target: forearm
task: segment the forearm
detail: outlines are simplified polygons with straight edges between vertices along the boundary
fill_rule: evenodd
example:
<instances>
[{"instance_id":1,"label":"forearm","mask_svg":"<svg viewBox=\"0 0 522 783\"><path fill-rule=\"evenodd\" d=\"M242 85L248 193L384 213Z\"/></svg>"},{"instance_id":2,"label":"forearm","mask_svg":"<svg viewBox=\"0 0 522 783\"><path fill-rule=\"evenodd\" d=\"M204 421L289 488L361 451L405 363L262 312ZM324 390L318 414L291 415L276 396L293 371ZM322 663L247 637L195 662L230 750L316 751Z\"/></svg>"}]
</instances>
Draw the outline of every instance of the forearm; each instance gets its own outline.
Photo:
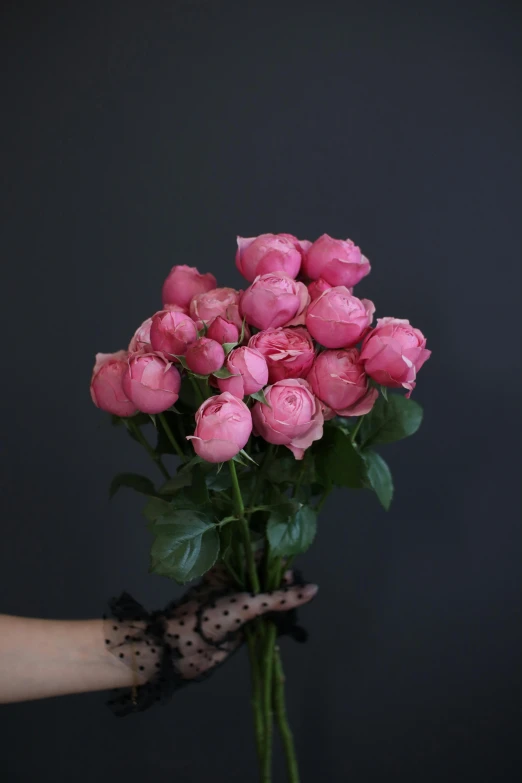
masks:
<instances>
[{"instance_id":1,"label":"forearm","mask_svg":"<svg viewBox=\"0 0 522 783\"><path fill-rule=\"evenodd\" d=\"M35 619L0 615L0 704L69 694L131 686L135 675L131 667L105 649L103 620L73 621L59 621Z\"/></svg>"}]
</instances>

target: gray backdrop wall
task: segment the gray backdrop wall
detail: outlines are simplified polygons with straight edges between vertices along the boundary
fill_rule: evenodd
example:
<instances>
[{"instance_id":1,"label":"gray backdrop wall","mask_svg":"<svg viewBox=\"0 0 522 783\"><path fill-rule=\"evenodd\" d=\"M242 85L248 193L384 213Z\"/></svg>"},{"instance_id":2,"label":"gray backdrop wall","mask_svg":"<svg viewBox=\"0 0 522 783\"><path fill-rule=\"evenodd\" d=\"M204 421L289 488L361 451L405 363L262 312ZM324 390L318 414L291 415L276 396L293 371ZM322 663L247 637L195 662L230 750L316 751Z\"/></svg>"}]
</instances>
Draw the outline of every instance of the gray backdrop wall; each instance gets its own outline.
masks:
<instances>
[{"instance_id":1,"label":"gray backdrop wall","mask_svg":"<svg viewBox=\"0 0 522 783\"><path fill-rule=\"evenodd\" d=\"M0 14L2 101L1 252L3 308L3 501L0 564L0 612L59 618L89 618L102 613L107 598L125 588L154 608L178 591L165 580L147 575L148 538L135 496L122 492L109 506L107 486L117 470L150 471L146 458L90 404L88 385L94 352L123 348L138 323L160 306L160 284L173 263L189 263L217 274L223 284L240 285L233 263L235 236L282 230L313 239L323 232L357 241L373 263L373 273L358 289L375 300L380 314L408 317L428 335L433 357L422 371L415 396L426 408L425 423L416 438L385 449L396 479L396 499L387 515L367 492L333 496L325 508L316 546L301 560L307 576L321 584L320 598L301 614L312 635L306 647L284 643L291 713L306 783L321 781L513 781L518 779L519 529L517 516L519 436L514 432L520 396L516 330L520 312L519 7L513 2L221 2L217 0L126 2L3 2ZM206 684L183 690L169 707L119 721L105 708L102 694L1 707L0 751L5 781L144 781L253 781L247 664L241 655Z\"/></svg>"}]
</instances>

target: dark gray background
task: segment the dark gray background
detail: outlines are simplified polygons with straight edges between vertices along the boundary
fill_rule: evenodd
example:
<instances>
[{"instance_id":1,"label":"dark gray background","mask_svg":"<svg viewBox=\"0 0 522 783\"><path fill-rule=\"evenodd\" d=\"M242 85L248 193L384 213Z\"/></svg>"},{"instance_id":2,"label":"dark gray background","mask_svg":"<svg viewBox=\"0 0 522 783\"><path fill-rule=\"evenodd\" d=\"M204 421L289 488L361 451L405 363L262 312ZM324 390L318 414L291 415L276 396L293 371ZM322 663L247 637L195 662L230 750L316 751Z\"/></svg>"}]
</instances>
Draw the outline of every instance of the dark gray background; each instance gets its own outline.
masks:
<instances>
[{"instance_id":1,"label":"dark gray background","mask_svg":"<svg viewBox=\"0 0 522 783\"><path fill-rule=\"evenodd\" d=\"M233 265L235 236L282 230L312 239L324 232L356 240L373 263L373 273L357 290L375 300L378 314L407 317L427 335L433 356L421 373L415 396L426 408L425 424L414 439L383 449L393 468L398 492L388 515L369 493L339 493L327 503L314 549L302 559L306 575L321 585L320 597L301 614L312 634L307 647L284 643L291 714L305 783L320 781L513 781L517 779L520 632L518 487L518 324L520 312L519 12L515 3L235 2L49 2L1 4L1 230L5 456L0 567L1 612L56 618L90 618L103 612L106 598L126 587L153 608L172 596L172 584L147 574L148 538L135 495L122 493L109 505L106 491L112 474L123 469L154 473L144 456L89 402L88 385L94 352L124 348L136 325L160 306L160 286L172 263L188 263L216 273L223 285L241 283ZM240 655L206 684L183 690L169 707L119 721L109 713L100 694L1 707L0 748L6 781L106 781L255 781L246 660ZM279 755L276 781L284 780Z\"/></svg>"}]
</instances>

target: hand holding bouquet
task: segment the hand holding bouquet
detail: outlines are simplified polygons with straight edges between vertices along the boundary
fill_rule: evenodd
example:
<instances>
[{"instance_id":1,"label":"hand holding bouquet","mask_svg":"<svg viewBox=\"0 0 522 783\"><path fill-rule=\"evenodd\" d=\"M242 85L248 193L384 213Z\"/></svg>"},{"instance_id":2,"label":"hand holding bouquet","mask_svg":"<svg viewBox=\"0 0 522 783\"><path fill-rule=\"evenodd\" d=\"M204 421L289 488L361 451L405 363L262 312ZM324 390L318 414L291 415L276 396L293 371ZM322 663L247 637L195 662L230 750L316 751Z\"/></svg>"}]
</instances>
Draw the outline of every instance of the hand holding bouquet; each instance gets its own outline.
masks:
<instances>
[{"instance_id":1,"label":"hand holding bouquet","mask_svg":"<svg viewBox=\"0 0 522 783\"><path fill-rule=\"evenodd\" d=\"M256 594L278 590L291 561L310 547L316 534L318 512L334 487L373 490L387 509L394 490L389 468L373 447L412 435L423 418L420 406L410 399L418 373L430 354L423 334L402 318L380 317L372 328L375 304L353 295L354 286L370 272L370 263L353 242L324 235L312 243L287 234L265 234L255 238L239 238L235 264L249 284L243 291L218 286L214 275L186 266L174 266L163 285L163 308L144 321L132 337L127 351L97 355L91 383L92 401L126 427L131 437L145 448L163 475L159 487L147 477L124 473L112 480L111 493L126 485L147 496L145 513L152 536L151 571L183 584L207 574L217 563L237 589ZM298 782L297 762L284 705L283 676L274 617L260 612L245 629L252 673L252 703L262 783L270 782L273 721L275 715L285 748L289 781ZM167 454L180 458L175 472L165 464ZM154 441L143 432L148 427L156 431ZM389 394L389 389L404 390L406 394Z\"/></svg>"}]
</instances>

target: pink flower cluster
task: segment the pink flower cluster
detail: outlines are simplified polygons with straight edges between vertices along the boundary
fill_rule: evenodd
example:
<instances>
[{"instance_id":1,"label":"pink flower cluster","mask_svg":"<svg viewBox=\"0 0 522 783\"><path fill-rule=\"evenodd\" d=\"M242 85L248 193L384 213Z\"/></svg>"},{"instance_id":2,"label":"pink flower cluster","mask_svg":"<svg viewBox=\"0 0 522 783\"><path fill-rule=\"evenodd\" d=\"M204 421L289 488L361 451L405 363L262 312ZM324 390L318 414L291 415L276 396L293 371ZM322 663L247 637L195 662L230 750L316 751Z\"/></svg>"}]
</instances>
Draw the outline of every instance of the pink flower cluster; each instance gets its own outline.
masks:
<instances>
[{"instance_id":1,"label":"pink flower cluster","mask_svg":"<svg viewBox=\"0 0 522 783\"><path fill-rule=\"evenodd\" d=\"M235 456L246 444L252 432L271 443L287 446L298 460L323 433L323 422L335 416L362 416L370 411L379 394L377 385L414 390L417 373L430 355L423 334L406 320L386 317L371 326L375 309L371 301L355 297L353 289L370 271L370 262L351 240L336 240L325 234L313 243L288 234L265 234L251 238L237 237L236 267L250 284L244 291L218 286L214 276L185 265L173 267L162 288L163 308L138 327L126 351L97 355L91 383L91 397L97 406L117 416L129 417L139 411L151 414L165 411L177 402L184 373L206 378L219 393L208 398L195 413L195 433L189 437L197 454L209 462L222 462Z\"/></svg>"}]
</instances>

